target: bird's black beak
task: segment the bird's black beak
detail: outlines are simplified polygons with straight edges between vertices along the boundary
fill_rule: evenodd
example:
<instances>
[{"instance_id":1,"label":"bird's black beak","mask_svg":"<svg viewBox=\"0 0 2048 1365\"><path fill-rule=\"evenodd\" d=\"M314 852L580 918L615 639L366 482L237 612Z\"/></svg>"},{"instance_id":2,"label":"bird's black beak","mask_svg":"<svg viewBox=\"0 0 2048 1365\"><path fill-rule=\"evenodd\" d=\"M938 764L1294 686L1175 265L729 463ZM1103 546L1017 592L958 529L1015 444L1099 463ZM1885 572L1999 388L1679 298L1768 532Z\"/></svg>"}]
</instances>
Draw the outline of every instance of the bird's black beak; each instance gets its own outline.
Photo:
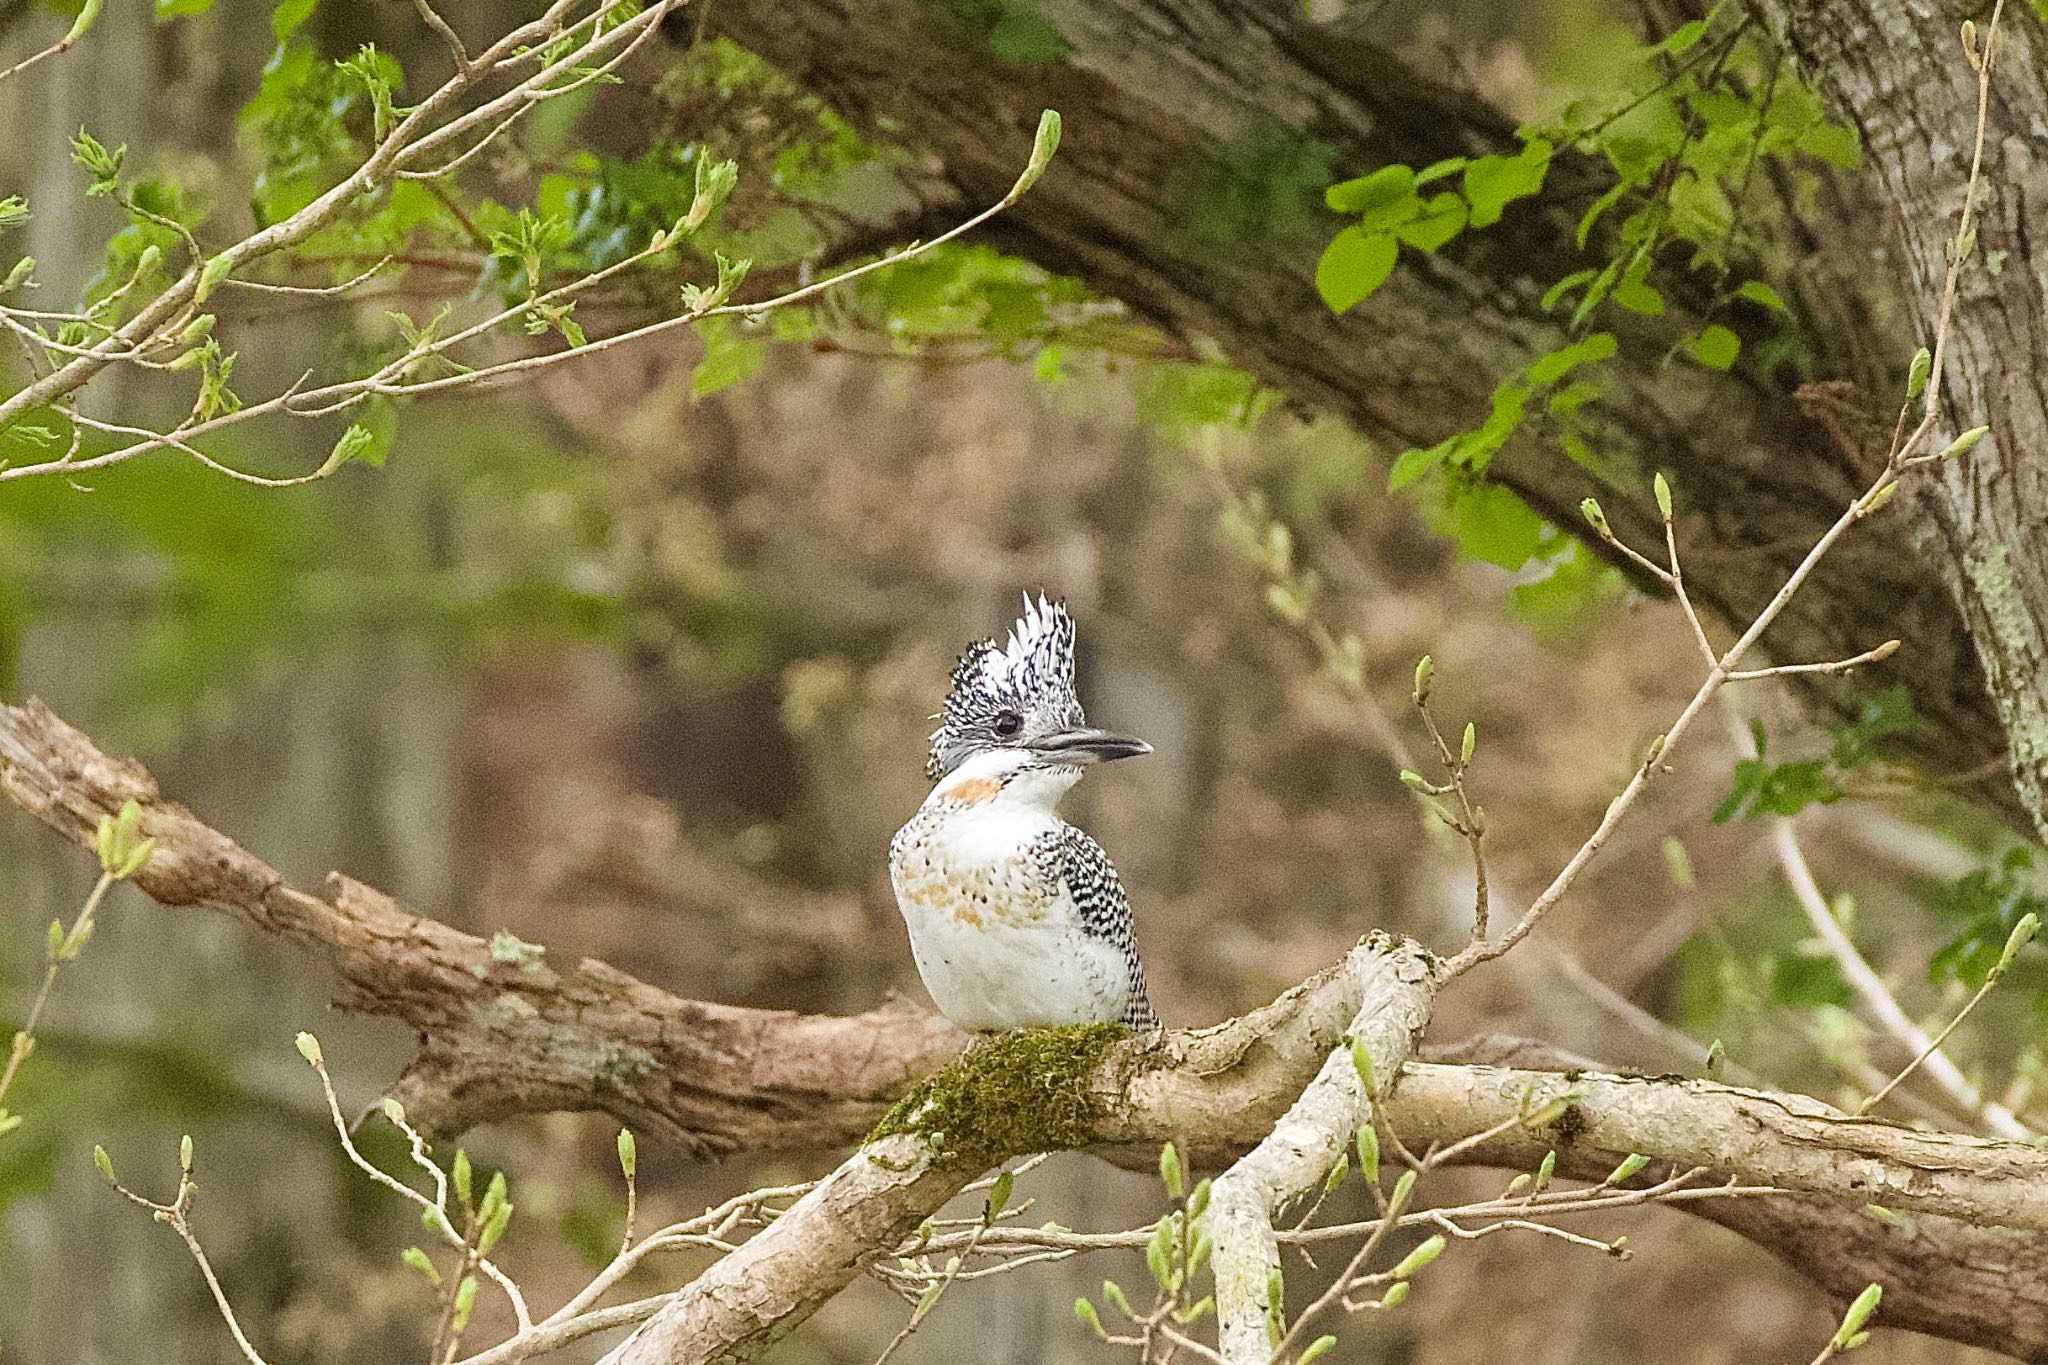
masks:
<instances>
[{"instance_id":1,"label":"bird's black beak","mask_svg":"<svg viewBox=\"0 0 2048 1365\"><path fill-rule=\"evenodd\" d=\"M1094 728L1076 728L1057 732L1029 742L1030 749L1058 763L1077 765L1093 764L1142 755L1152 751L1152 747L1145 741Z\"/></svg>"}]
</instances>

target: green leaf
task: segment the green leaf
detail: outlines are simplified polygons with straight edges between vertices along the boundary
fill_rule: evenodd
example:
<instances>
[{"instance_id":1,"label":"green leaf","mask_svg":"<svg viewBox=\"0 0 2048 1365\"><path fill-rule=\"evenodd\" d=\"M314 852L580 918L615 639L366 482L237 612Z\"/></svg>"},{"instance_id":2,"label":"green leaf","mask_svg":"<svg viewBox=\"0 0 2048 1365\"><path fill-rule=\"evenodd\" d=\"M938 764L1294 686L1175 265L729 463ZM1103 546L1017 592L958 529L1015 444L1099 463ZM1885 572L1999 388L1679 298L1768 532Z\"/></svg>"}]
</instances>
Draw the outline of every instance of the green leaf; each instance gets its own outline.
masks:
<instances>
[{"instance_id":1,"label":"green leaf","mask_svg":"<svg viewBox=\"0 0 2048 1365\"><path fill-rule=\"evenodd\" d=\"M477 1236L477 1245L480 1252L488 1254L502 1237L508 1226L516 1207L511 1201L502 1201L494 1206L489 1216L483 1218L482 1225Z\"/></svg>"},{"instance_id":2,"label":"green leaf","mask_svg":"<svg viewBox=\"0 0 2048 1365\"><path fill-rule=\"evenodd\" d=\"M111 150L81 126L80 132L71 140L71 159L91 175L94 182L87 192L91 198L109 194L114 190L127 150L125 143Z\"/></svg>"},{"instance_id":3,"label":"green leaf","mask_svg":"<svg viewBox=\"0 0 2048 1365\"><path fill-rule=\"evenodd\" d=\"M1594 269L1583 269L1569 274L1559 280L1547 290L1540 300L1540 307L1546 312L1554 308L1563 297L1573 289L1594 279L1597 273Z\"/></svg>"},{"instance_id":4,"label":"green leaf","mask_svg":"<svg viewBox=\"0 0 2048 1365\"><path fill-rule=\"evenodd\" d=\"M1394 228L1395 235L1404 243L1419 250L1432 253L1454 238L1467 225L1468 213L1466 202L1453 192L1445 191L1434 196L1423 206L1420 214Z\"/></svg>"},{"instance_id":5,"label":"green leaf","mask_svg":"<svg viewBox=\"0 0 2048 1365\"><path fill-rule=\"evenodd\" d=\"M1375 1186L1379 1183L1380 1161L1380 1146L1375 1127L1370 1122L1359 1128L1355 1136L1355 1145L1361 1172L1367 1182Z\"/></svg>"},{"instance_id":6,"label":"green leaf","mask_svg":"<svg viewBox=\"0 0 2048 1365\"><path fill-rule=\"evenodd\" d=\"M1553 149L1548 140L1532 139L1516 156L1488 156L1472 160L1464 170L1464 193L1471 205L1470 225L1474 227L1488 226L1498 221L1506 204L1516 199L1532 196L1540 192L1551 161Z\"/></svg>"},{"instance_id":7,"label":"green leaf","mask_svg":"<svg viewBox=\"0 0 2048 1365\"><path fill-rule=\"evenodd\" d=\"M1532 388L1518 377L1511 377L1497 384L1491 396L1491 406L1487 419L1476 432L1470 433L1453 454L1459 467L1475 472L1482 471L1505 442L1521 424Z\"/></svg>"},{"instance_id":8,"label":"green leaf","mask_svg":"<svg viewBox=\"0 0 2048 1365\"><path fill-rule=\"evenodd\" d=\"M1015 1177L1013 1172L1006 1170L1000 1172L993 1183L985 1204L984 1219L992 1224L1007 1207L1013 1191Z\"/></svg>"},{"instance_id":9,"label":"green leaf","mask_svg":"<svg viewBox=\"0 0 2048 1365\"><path fill-rule=\"evenodd\" d=\"M1036 65L1058 61L1072 51L1072 46L1057 26L1036 10L1025 0L999 0L1000 14L987 36L991 50L1000 62L1012 65Z\"/></svg>"},{"instance_id":10,"label":"green leaf","mask_svg":"<svg viewBox=\"0 0 2048 1365\"><path fill-rule=\"evenodd\" d=\"M1915 353L1910 363L1906 394L1908 401L1918 398L1925 389L1931 374L1931 352L1925 347L1920 347Z\"/></svg>"},{"instance_id":11,"label":"green leaf","mask_svg":"<svg viewBox=\"0 0 2048 1365\"><path fill-rule=\"evenodd\" d=\"M1580 365L1601 362L1615 355L1619 345L1612 333L1598 332L1544 355L1530 366L1527 375L1529 382L1536 387L1546 387L1554 384Z\"/></svg>"},{"instance_id":12,"label":"green leaf","mask_svg":"<svg viewBox=\"0 0 2048 1365\"><path fill-rule=\"evenodd\" d=\"M1350 1041L1350 1052L1363 1093L1369 1103L1376 1098L1377 1091L1371 1054L1363 1039L1354 1036Z\"/></svg>"},{"instance_id":13,"label":"green leaf","mask_svg":"<svg viewBox=\"0 0 2048 1365\"><path fill-rule=\"evenodd\" d=\"M1794 815L1810 804L1830 804L1845 795L1829 770L1829 763L1814 758L1773 765L1761 758L1740 760L1735 764L1733 789L1711 816L1715 823L1723 823L1737 815L1752 818L1764 815ZM1759 724L1752 729L1761 742L1762 729Z\"/></svg>"},{"instance_id":14,"label":"green leaf","mask_svg":"<svg viewBox=\"0 0 2048 1365\"><path fill-rule=\"evenodd\" d=\"M273 9L271 21L274 37L281 43L292 35L314 13L318 0L283 0Z\"/></svg>"},{"instance_id":15,"label":"green leaf","mask_svg":"<svg viewBox=\"0 0 2048 1365\"><path fill-rule=\"evenodd\" d=\"M417 1246L409 1246L401 1254L402 1262L425 1276L433 1287L438 1288L442 1282L442 1277L425 1250Z\"/></svg>"},{"instance_id":16,"label":"green leaf","mask_svg":"<svg viewBox=\"0 0 2048 1365\"><path fill-rule=\"evenodd\" d=\"M2040 928L2041 918L2037 913L2029 912L2015 925L1997 962L1990 971L1992 977L2002 976L2022 949L2035 938Z\"/></svg>"},{"instance_id":17,"label":"green leaf","mask_svg":"<svg viewBox=\"0 0 2048 1365\"><path fill-rule=\"evenodd\" d=\"M207 260L200 273L193 299L194 304L204 302L218 285L229 276L233 263L224 252Z\"/></svg>"},{"instance_id":18,"label":"green leaf","mask_svg":"<svg viewBox=\"0 0 2048 1365\"><path fill-rule=\"evenodd\" d=\"M705 346L705 352L692 374L692 394L694 399L701 399L749 378L760 369L765 360L767 345L765 339L741 333L731 318L722 316L707 319L697 325L697 331Z\"/></svg>"},{"instance_id":19,"label":"green leaf","mask_svg":"<svg viewBox=\"0 0 2048 1365\"><path fill-rule=\"evenodd\" d=\"M1020 197L1035 184L1049 164L1058 147L1062 130L1061 116L1056 110L1044 109L1035 133L1033 148L1027 165L1020 174L1008 197L1012 201Z\"/></svg>"},{"instance_id":20,"label":"green leaf","mask_svg":"<svg viewBox=\"0 0 2048 1365\"><path fill-rule=\"evenodd\" d=\"M1623 197L1632 186L1626 179L1619 181L1595 200L1582 216L1576 228L1576 245L1583 250L1592 229L1603 214Z\"/></svg>"},{"instance_id":21,"label":"green leaf","mask_svg":"<svg viewBox=\"0 0 2048 1365\"><path fill-rule=\"evenodd\" d=\"M1693 358L1706 367L1717 370L1728 370L1733 364L1740 353L1740 339L1731 329L1719 324L1712 324L1683 342L1683 347Z\"/></svg>"},{"instance_id":22,"label":"green leaf","mask_svg":"<svg viewBox=\"0 0 2048 1365\"><path fill-rule=\"evenodd\" d=\"M1989 426L1978 426L1961 433L1941 451L1941 458L1946 459L1966 453L1981 441L1990 430Z\"/></svg>"},{"instance_id":23,"label":"green leaf","mask_svg":"<svg viewBox=\"0 0 2048 1365\"><path fill-rule=\"evenodd\" d=\"M1184 1169L1175 1143L1169 1142L1162 1146L1159 1159L1159 1171L1168 1196L1179 1200L1184 1194Z\"/></svg>"},{"instance_id":24,"label":"green leaf","mask_svg":"<svg viewBox=\"0 0 2048 1365\"><path fill-rule=\"evenodd\" d=\"M1646 1155L1639 1153L1630 1153L1607 1178L1605 1183L1617 1185L1624 1184L1638 1174L1648 1165L1650 1158Z\"/></svg>"},{"instance_id":25,"label":"green leaf","mask_svg":"<svg viewBox=\"0 0 2048 1365\"><path fill-rule=\"evenodd\" d=\"M1880 1284L1870 1282L1851 1304L1830 1344L1843 1349L1861 1332L1879 1306L1883 1292Z\"/></svg>"},{"instance_id":26,"label":"green leaf","mask_svg":"<svg viewBox=\"0 0 2048 1365\"><path fill-rule=\"evenodd\" d=\"M1863 159L1856 132L1849 126L1822 122L1813 125L1799 134L1793 143L1798 150L1839 169L1852 170L1860 168Z\"/></svg>"},{"instance_id":27,"label":"green leaf","mask_svg":"<svg viewBox=\"0 0 2048 1365\"><path fill-rule=\"evenodd\" d=\"M1430 448L1411 448L1396 458L1390 470L1387 487L1389 492L1396 491L1413 483L1432 469L1445 463L1463 439L1462 435L1452 437Z\"/></svg>"},{"instance_id":28,"label":"green leaf","mask_svg":"<svg viewBox=\"0 0 2048 1365\"><path fill-rule=\"evenodd\" d=\"M1682 55L1696 45L1706 33L1708 25L1706 19L1695 19L1683 24L1665 39L1651 48L1651 52L1674 56Z\"/></svg>"},{"instance_id":29,"label":"green leaf","mask_svg":"<svg viewBox=\"0 0 2048 1365\"><path fill-rule=\"evenodd\" d=\"M316 477L324 477L352 460L362 460L375 464L381 464L383 451L377 449L377 439L369 427L360 422L351 424L337 440L326 459L316 472Z\"/></svg>"},{"instance_id":30,"label":"green leaf","mask_svg":"<svg viewBox=\"0 0 2048 1365\"><path fill-rule=\"evenodd\" d=\"M1949 884L1933 888L1925 899L1929 910L1940 919L1963 922L1958 933L1930 957L1928 979L1938 982L1950 976L1969 986L1980 986L1998 969L2005 952L2030 920L2037 924L2048 915L2048 902L2030 889L2032 856L2023 846L2008 851L1996 871L1982 867Z\"/></svg>"},{"instance_id":31,"label":"green leaf","mask_svg":"<svg viewBox=\"0 0 2048 1365\"><path fill-rule=\"evenodd\" d=\"M1460 550L1471 557L1512 571L1518 570L1542 549L1546 522L1511 490L1494 484L1483 484L1457 495L1451 505L1454 533Z\"/></svg>"},{"instance_id":32,"label":"green leaf","mask_svg":"<svg viewBox=\"0 0 2048 1365\"><path fill-rule=\"evenodd\" d=\"M1468 165L1468 159L1463 157L1452 157L1433 163L1415 174L1415 186L1419 188L1432 182L1463 170Z\"/></svg>"},{"instance_id":33,"label":"green leaf","mask_svg":"<svg viewBox=\"0 0 2048 1365\"><path fill-rule=\"evenodd\" d=\"M75 43L87 33L96 20L103 7L104 0L85 0L63 40L67 44ZM173 14L180 12L202 12L212 0L196 0L199 5L199 11L171 9ZM159 0L157 18L166 18L164 0ZM187 4L194 4L195 0L182 0Z\"/></svg>"},{"instance_id":34,"label":"green leaf","mask_svg":"<svg viewBox=\"0 0 2048 1365\"><path fill-rule=\"evenodd\" d=\"M1659 316L1665 311L1665 302L1661 293L1654 287L1649 285L1638 275L1632 273L1627 276L1612 290L1610 297L1616 305L1630 312L1645 316Z\"/></svg>"},{"instance_id":35,"label":"green leaf","mask_svg":"<svg viewBox=\"0 0 2048 1365\"><path fill-rule=\"evenodd\" d=\"M1412 167L1399 164L1384 166L1364 176L1334 184L1325 191L1325 203L1332 211L1362 215L1391 204L1413 200L1418 178Z\"/></svg>"},{"instance_id":36,"label":"green leaf","mask_svg":"<svg viewBox=\"0 0 2048 1365\"><path fill-rule=\"evenodd\" d=\"M1623 260L1616 259L1603 268L1588 285L1573 313L1570 326L1575 329L1585 322L1595 308L1606 298L1622 272Z\"/></svg>"},{"instance_id":37,"label":"green leaf","mask_svg":"<svg viewBox=\"0 0 2048 1365\"><path fill-rule=\"evenodd\" d=\"M1829 957L1811 957L1793 951L1772 960L1768 1004L1777 1007L1852 1006L1855 1001L1854 995L1835 962Z\"/></svg>"},{"instance_id":38,"label":"green leaf","mask_svg":"<svg viewBox=\"0 0 2048 1365\"><path fill-rule=\"evenodd\" d=\"M1447 1244L1447 1240L1443 1234L1434 1234L1415 1247L1390 1273L1397 1279L1406 1279L1425 1268L1441 1255Z\"/></svg>"},{"instance_id":39,"label":"green leaf","mask_svg":"<svg viewBox=\"0 0 2048 1365\"><path fill-rule=\"evenodd\" d=\"M1780 312L1789 312L1789 307L1779 294L1768 284L1761 281L1749 281L1740 286L1736 291L1736 296Z\"/></svg>"},{"instance_id":40,"label":"green leaf","mask_svg":"<svg viewBox=\"0 0 2048 1365\"><path fill-rule=\"evenodd\" d=\"M1346 228L1337 234L1323 252L1315 270L1315 283L1319 294L1333 313L1342 314L1372 294L1390 275L1398 254L1398 244L1388 233L1368 234L1357 228Z\"/></svg>"}]
</instances>

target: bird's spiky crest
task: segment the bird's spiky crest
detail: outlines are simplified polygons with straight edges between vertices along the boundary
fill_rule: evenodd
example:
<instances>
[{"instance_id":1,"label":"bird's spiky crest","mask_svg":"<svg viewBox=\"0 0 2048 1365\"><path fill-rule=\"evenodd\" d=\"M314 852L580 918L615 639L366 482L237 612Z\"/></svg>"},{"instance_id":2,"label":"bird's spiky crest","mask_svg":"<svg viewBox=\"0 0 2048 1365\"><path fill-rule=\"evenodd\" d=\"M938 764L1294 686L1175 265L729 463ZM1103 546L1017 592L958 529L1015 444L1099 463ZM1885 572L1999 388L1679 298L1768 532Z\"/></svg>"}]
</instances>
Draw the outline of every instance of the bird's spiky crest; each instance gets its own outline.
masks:
<instances>
[{"instance_id":1,"label":"bird's spiky crest","mask_svg":"<svg viewBox=\"0 0 2048 1365\"><path fill-rule=\"evenodd\" d=\"M1000 645L992 638L971 643L954 666L949 692L932 736L927 771L936 779L973 751L1085 722L1075 691L1075 624L1063 602L1026 593L1023 600L1023 613ZM1018 715L1024 724L1016 737L1000 737L992 727L1005 711Z\"/></svg>"}]
</instances>

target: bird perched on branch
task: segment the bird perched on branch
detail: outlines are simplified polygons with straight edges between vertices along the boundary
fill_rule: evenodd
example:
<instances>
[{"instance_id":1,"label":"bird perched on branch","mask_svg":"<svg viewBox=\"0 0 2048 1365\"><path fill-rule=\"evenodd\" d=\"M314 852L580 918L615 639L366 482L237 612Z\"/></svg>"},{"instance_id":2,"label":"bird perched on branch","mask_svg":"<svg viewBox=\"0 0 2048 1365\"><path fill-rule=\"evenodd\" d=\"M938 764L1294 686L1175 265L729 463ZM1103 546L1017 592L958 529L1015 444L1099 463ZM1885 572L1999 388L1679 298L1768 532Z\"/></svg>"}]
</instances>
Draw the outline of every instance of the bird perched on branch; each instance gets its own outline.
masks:
<instances>
[{"instance_id":1,"label":"bird perched on branch","mask_svg":"<svg viewBox=\"0 0 2048 1365\"><path fill-rule=\"evenodd\" d=\"M1147 743L1088 726L1074 690L1074 623L1064 604L1026 596L1023 614L1004 641L978 640L959 658L926 765L937 785L890 845L890 874L921 977L941 1011L958 1025L976 1030L1119 1021L1136 1028L1158 1028L1135 949L1130 905L1114 868L1098 843L1057 816L1055 805L1091 765L1150 752Z\"/></svg>"}]
</instances>

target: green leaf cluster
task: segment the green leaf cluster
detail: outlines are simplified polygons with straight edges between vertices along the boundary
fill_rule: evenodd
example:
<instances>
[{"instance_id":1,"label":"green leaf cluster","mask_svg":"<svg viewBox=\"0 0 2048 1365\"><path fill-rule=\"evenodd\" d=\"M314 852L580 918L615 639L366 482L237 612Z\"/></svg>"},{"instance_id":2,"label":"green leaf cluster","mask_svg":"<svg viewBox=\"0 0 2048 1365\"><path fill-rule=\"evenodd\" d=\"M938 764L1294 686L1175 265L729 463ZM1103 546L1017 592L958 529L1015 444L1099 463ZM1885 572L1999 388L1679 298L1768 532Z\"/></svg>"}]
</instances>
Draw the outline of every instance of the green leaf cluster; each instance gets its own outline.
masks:
<instances>
[{"instance_id":1,"label":"green leaf cluster","mask_svg":"<svg viewBox=\"0 0 2048 1365\"><path fill-rule=\"evenodd\" d=\"M1736 762L1732 789L1712 814L1718 824L1739 816L1794 815L1811 804L1830 804L1850 794L1850 774L1882 761L1877 747L1887 738L1912 733L1921 727L1905 687L1896 687L1862 697L1856 719L1833 728L1830 751L1824 756L1772 764L1767 758L1767 737L1760 721L1751 723L1757 757Z\"/></svg>"},{"instance_id":2,"label":"green leaf cluster","mask_svg":"<svg viewBox=\"0 0 2048 1365\"><path fill-rule=\"evenodd\" d=\"M1579 465L1608 481L1621 475L1597 454L1588 432L1598 381L1571 372L1615 357L1615 333L1588 329L1604 307L1651 319L1666 314L1672 267L1708 278L1711 319L1673 336L1670 350L1710 370L1730 370L1743 354L1744 337L1731 322L1754 326L1789 312L1777 289L1765 281L1738 277L1736 265L1768 228L1751 195L1762 163L1776 160L1795 176L1803 158L1853 166L1857 155L1853 132L1828 120L1822 100L1747 16L1719 3L1708 15L1634 51L1619 83L1519 131L1519 152L1448 160L1421 168L1393 164L1328 187L1326 205L1356 219L1329 240L1316 266L1315 283L1326 306L1341 314L1370 297L1392 275L1403 249L1429 253L1498 222L1512 203L1543 194L1551 165L1569 149L1609 177L1579 215L1576 242L1596 259L1561 276L1540 301L1545 311L1562 311L1568 340L1495 386L1486 414L1477 426L1397 456L1388 486L1402 488L1438 472L1445 475L1443 521L1469 555L1518 569L1548 544L1542 520L1482 476L1508 440L1533 423ZM1797 767L1755 785L1766 806L1799 802Z\"/></svg>"},{"instance_id":3,"label":"green leaf cluster","mask_svg":"<svg viewBox=\"0 0 2048 1365\"><path fill-rule=\"evenodd\" d=\"M1541 193L1554 148L1546 139L1532 138L1516 154L1446 159L1419 170L1398 163L1329 187L1324 202L1334 212L1357 215L1358 221L1333 237L1318 262L1315 277L1318 292L1333 312L1344 313L1374 293L1392 273L1401 245L1425 253L1436 252L1464 230L1497 224L1508 203ZM1457 176L1462 190L1431 187L1448 183Z\"/></svg>"},{"instance_id":4,"label":"green leaf cluster","mask_svg":"<svg viewBox=\"0 0 2048 1365\"><path fill-rule=\"evenodd\" d=\"M1953 882L1933 887L1924 898L1929 910L1952 929L1951 937L1928 959L1929 979L1937 982L1952 978L1972 987L1982 985L2020 921L2030 913L2048 920L2048 899L2037 890L2038 878L2033 874L2035 853L2027 847L2015 847L2005 853L1994 868L1980 868ZM2042 983L2037 966L2032 984L2038 989Z\"/></svg>"}]
</instances>

